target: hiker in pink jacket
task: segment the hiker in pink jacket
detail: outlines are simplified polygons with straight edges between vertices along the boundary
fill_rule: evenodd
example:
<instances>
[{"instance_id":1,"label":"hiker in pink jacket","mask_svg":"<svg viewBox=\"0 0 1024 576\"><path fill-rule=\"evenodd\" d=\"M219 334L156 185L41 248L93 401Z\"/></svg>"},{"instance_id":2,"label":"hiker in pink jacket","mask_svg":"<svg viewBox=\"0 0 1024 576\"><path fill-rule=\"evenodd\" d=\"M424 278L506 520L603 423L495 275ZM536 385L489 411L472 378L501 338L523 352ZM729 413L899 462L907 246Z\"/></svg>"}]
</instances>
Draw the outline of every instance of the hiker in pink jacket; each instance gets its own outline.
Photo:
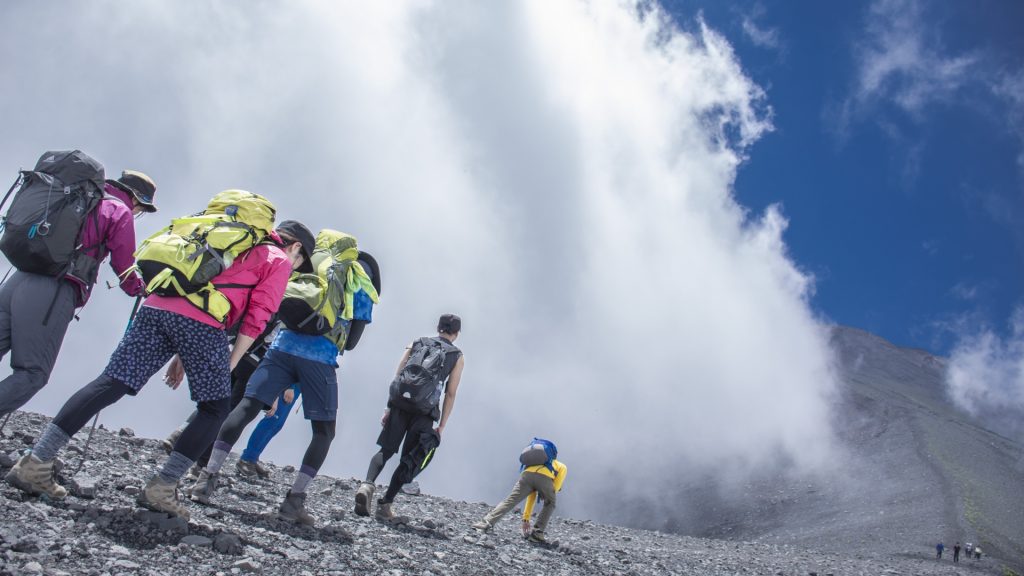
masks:
<instances>
[{"instance_id":1,"label":"hiker in pink jacket","mask_svg":"<svg viewBox=\"0 0 1024 576\"><path fill-rule=\"evenodd\" d=\"M0 289L0 357L11 351L12 374L0 382L0 417L20 408L47 384L68 327L77 309L85 305L92 293L91 279L83 279L72 274L59 278L18 271ZM94 259L97 268L109 254L111 267L121 280L121 289L130 296L142 295L144 287L140 278L130 269L134 266L135 234L133 215L157 211L152 199L157 189L152 180L141 172L126 170L118 180L106 180L104 197L85 220L81 233L82 251Z\"/></svg>"},{"instance_id":2,"label":"hiker in pink jacket","mask_svg":"<svg viewBox=\"0 0 1024 576\"><path fill-rule=\"evenodd\" d=\"M176 388L187 373L190 392L198 413L181 434L160 471L148 481L139 497L139 504L188 519L188 509L178 501L177 487L179 480L212 442L229 411L230 373L277 310L291 273L308 262L315 245L314 235L301 223L285 220L268 239L238 256L230 266L211 281L230 301L230 310L223 324L181 296L149 295L101 375L75 393L43 431L31 452L22 457L6 477L9 483L28 493L43 494L56 499L63 498L68 492L53 479L53 463L58 453L96 413L127 395L135 395L170 360L166 381ZM240 322L241 328L232 349L225 328Z\"/></svg>"}]
</instances>

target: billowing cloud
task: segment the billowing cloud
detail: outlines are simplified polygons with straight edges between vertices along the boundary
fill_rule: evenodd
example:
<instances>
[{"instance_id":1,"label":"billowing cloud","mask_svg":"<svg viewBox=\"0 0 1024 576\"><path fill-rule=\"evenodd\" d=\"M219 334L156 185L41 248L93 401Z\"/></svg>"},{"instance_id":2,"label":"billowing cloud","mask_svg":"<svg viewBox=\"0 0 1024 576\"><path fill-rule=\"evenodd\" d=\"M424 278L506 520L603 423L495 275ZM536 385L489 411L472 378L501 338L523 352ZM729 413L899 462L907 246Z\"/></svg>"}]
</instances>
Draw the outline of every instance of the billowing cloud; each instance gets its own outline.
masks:
<instances>
[{"instance_id":1,"label":"billowing cloud","mask_svg":"<svg viewBox=\"0 0 1024 576\"><path fill-rule=\"evenodd\" d=\"M685 478L739 475L784 461L798 472L821 468L832 452L828 399L835 383L826 335L807 305L814 281L787 256L782 210L751 214L731 195L737 168L771 123L763 92L745 75L727 40L700 21L693 33L682 32L657 6L627 2L476 2L195 4L152 0L135 2L4 4L4 21L47 21L48 27L12 28L0 40L0 69L5 86L0 103L10 114L0 156L11 173L47 147L82 147L116 170L126 167L149 171L158 182L161 212L139 222L149 232L171 215L195 211L218 189L242 186L275 199L283 216L354 233L383 266L383 301L358 349L342 359L340 430L325 471L361 476L373 451L390 376L407 341L430 332L439 312L461 313L468 369L436 462L422 478L427 490L462 499L497 499L516 476L518 449L535 434L556 440L571 473L564 502L572 513L602 516L602 497L617 490L615 471L648 470L645 488L654 502L660 489ZM130 303L105 291L72 327L53 380L28 408L53 414L71 392L101 370L122 329ZM166 434L191 409L186 394L169 392L155 380L146 391L105 411L103 421L155 436ZM302 422L292 422L266 455L277 462L298 462L309 431Z\"/></svg>"},{"instance_id":2,"label":"billowing cloud","mask_svg":"<svg viewBox=\"0 0 1024 576\"><path fill-rule=\"evenodd\" d=\"M1024 433L1021 419L1024 414L1024 308L1018 308L1011 320L1010 333L1006 338L988 329L963 338L951 355L947 377L947 383L950 395L957 404L972 414L983 419L991 429L1019 437Z\"/></svg>"}]
</instances>

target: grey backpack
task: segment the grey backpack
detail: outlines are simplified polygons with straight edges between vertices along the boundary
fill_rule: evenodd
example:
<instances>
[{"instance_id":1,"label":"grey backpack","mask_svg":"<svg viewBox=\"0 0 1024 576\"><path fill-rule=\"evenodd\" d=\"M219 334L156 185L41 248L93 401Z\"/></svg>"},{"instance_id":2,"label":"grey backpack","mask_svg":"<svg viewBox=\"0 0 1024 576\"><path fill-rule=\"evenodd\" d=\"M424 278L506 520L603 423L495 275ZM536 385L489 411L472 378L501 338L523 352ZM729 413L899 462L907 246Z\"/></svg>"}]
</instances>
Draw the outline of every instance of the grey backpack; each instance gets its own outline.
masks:
<instances>
[{"instance_id":1,"label":"grey backpack","mask_svg":"<svg viewBox=\"0 0 1024 576\"><path fill-rule=\"evenodd\" d=\"M50 151L43 154L32 171L21 171L18 178L0 203L1 211L9 198L14 195L9 209L0 222L0 250L17 269L25 272L56 277L75 276L90 286L95 283L100 262L82 252L81 232L87 218L104 196L104 168L100 163L81 151L69 151Z\"/></svg>"},{"instance_id":2,"label":"grey backpack","mask_svg":"<svg viewBox=\"0 0 1024 576\"><path fill-rule=\"evenodd\" d=\"M390 388L390 402L398 407L408 411L426 415L433 413L439 404L445 381L448 375L445 371L446 358L448 354L458 354L458 348L440 338L423 337L414 343L408 361L393 381Z\"/></svg>"}]
</instances>

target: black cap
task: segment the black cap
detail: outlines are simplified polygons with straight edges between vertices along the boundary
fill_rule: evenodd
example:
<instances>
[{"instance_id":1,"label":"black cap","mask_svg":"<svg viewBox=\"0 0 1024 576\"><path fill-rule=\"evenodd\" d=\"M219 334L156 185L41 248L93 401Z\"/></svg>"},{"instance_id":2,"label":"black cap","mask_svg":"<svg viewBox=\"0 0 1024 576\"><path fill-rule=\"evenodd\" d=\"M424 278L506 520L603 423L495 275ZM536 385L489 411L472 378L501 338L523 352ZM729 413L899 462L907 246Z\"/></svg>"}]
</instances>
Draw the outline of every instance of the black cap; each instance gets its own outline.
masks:
<instances>
[{"instance_id":1,"label":"black cap","mask_svg":"<svg viewBox=\"0 0 1024 576\"><path fill-rule=\"evenodd\" d=\"M301 250L305 258L304 262L298 269L299 272L308 273L313 273L313 268L311 259L312 254L315 249L316 241L314 234L304 225L298 221L290 220L286 220L277 225L276 231L284 234L299 241L301 245Z\"/></svg>"},{"instance_id":2,"label":"black cap","mask_svg":"<svg viewBox=\"0 0 1024 576\"><path fill-rule=\"evenodd\" d=\"M461 318L454 314L444 314L439 318L437 329L438 333L456 334L461 331Z\"/></svg>"},{"instance_id":3,"label":"black cap","mask_svg":"<svg viewBox=\"0 0 1024 576\"><path fill-rule=\"evenodd\" d=\"M155 184L149 176L141 172L132 170L124 170L120 178L116 180L107 180L106 182L132 195L136 199L146 212L156 212L157 209L153 202L156 190Z\"/></svg>"}]
</instances>

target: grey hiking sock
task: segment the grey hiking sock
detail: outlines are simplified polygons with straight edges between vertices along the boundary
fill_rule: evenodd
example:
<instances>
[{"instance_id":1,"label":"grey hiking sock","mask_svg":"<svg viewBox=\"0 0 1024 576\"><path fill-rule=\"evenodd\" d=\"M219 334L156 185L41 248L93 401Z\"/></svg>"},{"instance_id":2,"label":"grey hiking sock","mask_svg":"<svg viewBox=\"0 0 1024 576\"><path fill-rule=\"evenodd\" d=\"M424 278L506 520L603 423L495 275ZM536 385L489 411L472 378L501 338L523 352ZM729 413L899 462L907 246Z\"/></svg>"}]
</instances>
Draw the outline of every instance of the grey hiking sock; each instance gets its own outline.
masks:
<instances>
[{"instance_id":1,"label":"grey hiking sock","mask_svg":"<svg viewBox=\"0 0 1024 576\"><path fill-rule=\"evenodd\" d=\"M38 441L32 449L32 453L39 459L45 462L53 461L56 457L57 453L70 442L70 436L58 426L50 422L41 435Z\"/></svg>"},{"instance_id":2,"label":"grey hiking sock","mask_svg":"<svg viewBox=\"0 0 1024 576\"><path fill-rule=\"evenodd\" d=\"M188 471L194 462L180 453L175 451L170 454L159 473L160 478L167 483L177 483Z\"/></svg>"},{"instance_id":3,"label":"grey hiking sock","mask_svg":"<svg viewBox=\"0 0 1024 576\"><path fill-rule=\"evenodd\" d=\"M206 469L212 473L219 473L231 449L231 445L224 441L218 440L214 444Z\"/></svg>"},{"instance_id":4,"label":"grey hiking sock","mask_svg":"<svg viewBox=\"0 0 1024 576\"><path fill-rule=\"evenodd\" d=\"M292 487L291 492L296 494L305 493L309 485L317 475L317 470L314 469L304 464L300 469Z\"/></svg>"}]
</instances>

